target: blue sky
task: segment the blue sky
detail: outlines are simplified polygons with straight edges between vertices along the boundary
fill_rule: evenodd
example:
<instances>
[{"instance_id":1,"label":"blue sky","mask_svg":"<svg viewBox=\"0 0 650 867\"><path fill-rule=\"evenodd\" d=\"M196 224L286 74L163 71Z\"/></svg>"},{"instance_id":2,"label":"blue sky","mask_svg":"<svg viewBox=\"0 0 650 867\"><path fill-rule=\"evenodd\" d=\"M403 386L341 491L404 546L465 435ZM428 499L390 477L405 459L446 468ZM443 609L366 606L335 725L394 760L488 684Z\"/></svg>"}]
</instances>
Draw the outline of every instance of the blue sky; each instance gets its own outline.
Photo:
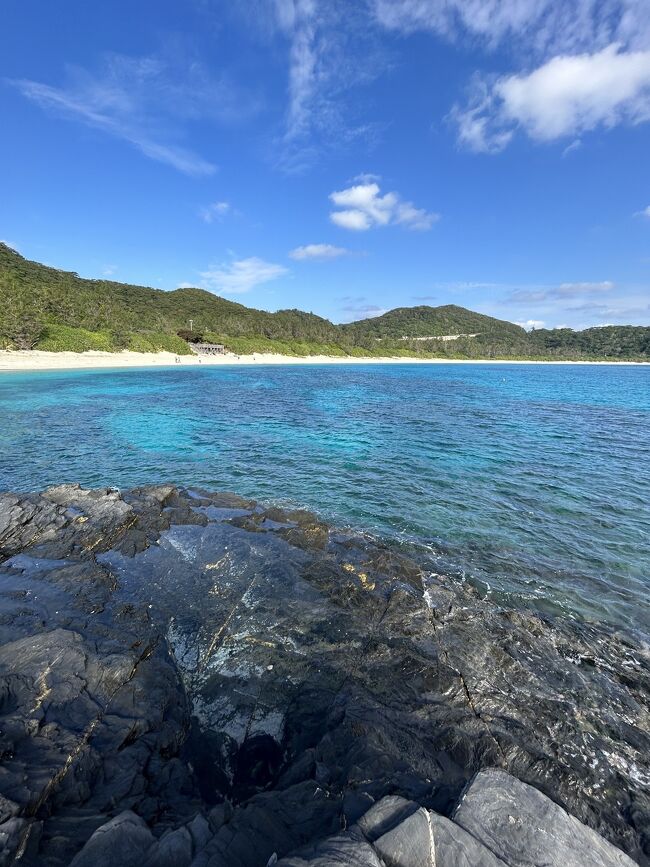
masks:
<instances>
[{"instance_id":1,"label":"blue sky","mask_svg":"<svg viewBox=\"0 0 650 867\"><path fill-rule=\"evenodd\" d=\"M107 3L6 0L0 37L0 100L4 120L0 146L0 237L27 257L82 274L171 289L194 284L248 305L269 309L300 307L342 322L405 305L454 303L524 324L581 327L614 323L650 324L650 0L228 0L113 0Z\"/></svg>"}]
</instances>

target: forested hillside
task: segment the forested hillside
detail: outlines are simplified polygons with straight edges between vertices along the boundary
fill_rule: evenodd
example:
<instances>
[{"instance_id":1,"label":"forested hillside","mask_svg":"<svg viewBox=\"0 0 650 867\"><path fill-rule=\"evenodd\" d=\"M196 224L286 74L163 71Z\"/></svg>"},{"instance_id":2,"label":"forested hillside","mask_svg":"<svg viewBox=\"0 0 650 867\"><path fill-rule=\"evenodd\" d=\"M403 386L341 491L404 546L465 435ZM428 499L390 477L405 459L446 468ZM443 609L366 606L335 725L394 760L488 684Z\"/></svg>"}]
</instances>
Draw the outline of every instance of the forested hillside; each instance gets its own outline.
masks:
<instances>
[{"instance_id":1,"label":"forested hillside","mask_svg":"<svg viewBox=\"0 0 650 867\"><path fill-rule=\"evenodd\" d=\"M543 329L531 332L528 336L533 346L545 353L562 357L587 355L618 358L646 357L650 360L650 327L613 325L591 328L580 331L569 329Z\"/></svg>"},{"instance_id":2,"label":"forested hillside","mask_svg":"<svg viewBox=\"0 0 650 867\"><path fill-rule=\"evenodd\" d=\"M325 319L298 310L290 310L273 313L251 309L200 289L188 288L169 292L111 281L82 279L75 273L62 271L27 260L5 245L0 244L0 340L27 348L54 340L54 336L65 341L74 337L51 327L58 325L100 334L100 343L118 348L129 347L148 339L160 344L166 342L163 335L173 339L179 330L188 328L191 318L197 331L212 332L234 337L260 337L285 341L302 340L326 344L340 336L337 328ZM190 351L183 341L174 351Z\"/></svg>"},{"instance_id":3,"label":"forested hillside","mask_svg":"<svg viewBox=\"0 0 650 867\"><path fill-rule=\"evenodd\" d=\"M357 340L372 337L378 339L393 339L420 338L436 336L482 333L511 334L515 336L525 335L524 329L512 323L500 320L453 305L446 305L437 307L422 306L397 308L380 316L341 326L344 333L351 335Z\"/></svg>"},{"instance_id":4,"label":"forested hillside","mask_svg":"<svg viewBox=\"0 0 650 867\"><path fill-rule=\"evenodd\" d=\"M268 351L300 355L437 356L455 358L575 358L650 359L650 327L612 326L576 332L568 329L527 332L517 325L455 306L398 308L378 317L340 326L301 310L283 310L272 313L246 307L195 287L168 291L102 280L90 280L27 260L0 242L0 348L85 351L91 349L114 351L126 348L143 352L163 349L181 354L192 352L183 335L192 319L193 332L209 341L222 342L233 352ZM451 336L453 340L431 339Z\"/></svg>"}]
</instances>

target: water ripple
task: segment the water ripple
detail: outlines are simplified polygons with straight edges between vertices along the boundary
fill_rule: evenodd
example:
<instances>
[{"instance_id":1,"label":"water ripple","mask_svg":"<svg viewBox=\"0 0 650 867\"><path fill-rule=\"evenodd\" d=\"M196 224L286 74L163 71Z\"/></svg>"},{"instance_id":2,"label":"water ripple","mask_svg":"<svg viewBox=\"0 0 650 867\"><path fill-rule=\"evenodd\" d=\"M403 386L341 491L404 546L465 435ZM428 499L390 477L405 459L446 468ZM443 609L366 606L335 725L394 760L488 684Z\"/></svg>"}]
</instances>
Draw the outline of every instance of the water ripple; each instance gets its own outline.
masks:
<instances>
[{"instance_id":1,"label":"water ripple","mask_svg":"<svg viewBox=\"0 0 650 867\"><path fill-rule=\"evenodd\" d=\"M471 581L493 596L551 611L563 611L650 630L647 596L650 579L650 370L636 367L510 366L459 365L172 369L1 375L0 380L0 488L31 491L64 481L123 486L165 481L236 491L243 495L316 509L332 521L395 538L426 551L437 567Z\"/></svg>"}]
</instances>

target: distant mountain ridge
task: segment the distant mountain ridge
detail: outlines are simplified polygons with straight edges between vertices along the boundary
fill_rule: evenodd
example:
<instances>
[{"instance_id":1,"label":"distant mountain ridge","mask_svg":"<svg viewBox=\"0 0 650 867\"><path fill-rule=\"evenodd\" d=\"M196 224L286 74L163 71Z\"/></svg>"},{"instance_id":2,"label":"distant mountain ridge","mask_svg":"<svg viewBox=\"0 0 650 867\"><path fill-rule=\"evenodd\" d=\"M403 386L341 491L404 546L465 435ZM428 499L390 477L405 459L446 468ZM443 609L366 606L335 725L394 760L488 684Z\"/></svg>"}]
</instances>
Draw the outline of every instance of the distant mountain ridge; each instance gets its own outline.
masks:
<instances>
[{"instance_id":1,"label":"distant mountain ridge","mask_svg":"<svg viewBox=\"0 0 650 867\"><path fill-rule=\"evenodd\" d=\"M83 351L88 349L154 351L164 349L181 354L192 350L179 334L190 327L209 341L222 342L235 353L272 351L295 355L408 356L432 356L474 358L597 357L650 359L650 327L614 326L575 332L568 329L527 333L521 326L454 305L401 307L374 318L338 325L314 314L294 309L271 312L253 309L194 287L168 291L104 280L90 280L25 259L7 245L0 243L0 348L30 348ZM462 335L451 341L421 339L451 335Z\"/></svg>"}]
</instances>

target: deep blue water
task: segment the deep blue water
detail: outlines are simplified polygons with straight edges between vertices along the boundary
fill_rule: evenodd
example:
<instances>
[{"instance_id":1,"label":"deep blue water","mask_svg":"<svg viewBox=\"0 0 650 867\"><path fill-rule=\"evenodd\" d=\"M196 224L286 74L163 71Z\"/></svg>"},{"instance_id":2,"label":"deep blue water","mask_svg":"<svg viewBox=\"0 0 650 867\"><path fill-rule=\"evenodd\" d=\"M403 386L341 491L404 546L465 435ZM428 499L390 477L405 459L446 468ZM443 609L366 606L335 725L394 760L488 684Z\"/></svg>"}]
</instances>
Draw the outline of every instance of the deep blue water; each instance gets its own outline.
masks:
<instances>
[{"instance_id":1,"label":"deep blue water","mask_svg":"<svg viewBox=\"0 0 650 867\"><path fill-rule=\"evenodd\" d=\"M34 490L65 481L124 487L166 481L232 491L259 499L308 506L336 523L414 543L431 558L431 568L468 579L493 596L548 611L562 611L650 631L650 369L627 366L397 365L209 368L0 374L0 489Z\"/></svg>"}]
</instances>

